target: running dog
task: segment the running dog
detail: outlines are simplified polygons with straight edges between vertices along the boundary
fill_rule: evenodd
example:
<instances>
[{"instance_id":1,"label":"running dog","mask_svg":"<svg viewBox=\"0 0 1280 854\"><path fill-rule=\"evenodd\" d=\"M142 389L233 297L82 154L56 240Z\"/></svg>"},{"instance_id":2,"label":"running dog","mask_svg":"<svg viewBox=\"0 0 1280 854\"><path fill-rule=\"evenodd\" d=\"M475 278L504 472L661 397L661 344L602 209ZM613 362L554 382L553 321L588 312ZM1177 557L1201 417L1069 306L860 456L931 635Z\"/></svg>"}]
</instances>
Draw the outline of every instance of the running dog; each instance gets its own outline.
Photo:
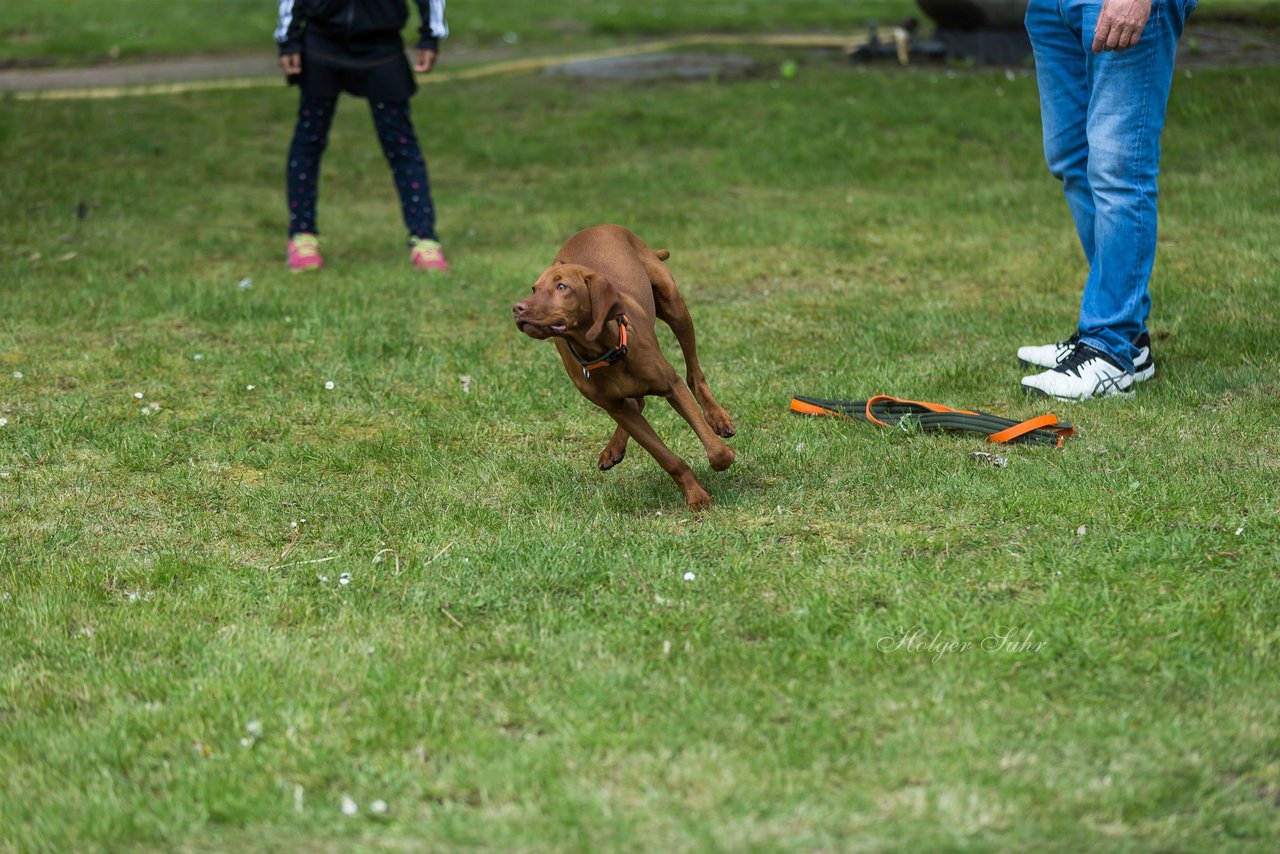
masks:
<instances>
[{"instance_id":1,"label":"running dog","mask_svg":"<svg viewBox=\"0 0 1280 854\"><path fill-rule=\"evenodd\" d=\"M670 252L651 249L629 229L616 225L599 225L576 233L560 248L552 265L537 278L530 296L513 305L512 312L518 330L535 339L552 338L571 381L588 400L605 410L619 426L597 459L600 471L610 469L624 458L629 438L634 438L676 480L690 509L708 508L713 500L687 464L669 449L642 415L646 396L663 396L690 425L704 446L712 470L726 470L734 461L734 452L723 440L737 431L731 416L714 398L697 359L693 324L687 307L665 262ZM685 357L687 387L660 349L654 326L659 318L672 329Z\"/></svg>"}]
</instances>

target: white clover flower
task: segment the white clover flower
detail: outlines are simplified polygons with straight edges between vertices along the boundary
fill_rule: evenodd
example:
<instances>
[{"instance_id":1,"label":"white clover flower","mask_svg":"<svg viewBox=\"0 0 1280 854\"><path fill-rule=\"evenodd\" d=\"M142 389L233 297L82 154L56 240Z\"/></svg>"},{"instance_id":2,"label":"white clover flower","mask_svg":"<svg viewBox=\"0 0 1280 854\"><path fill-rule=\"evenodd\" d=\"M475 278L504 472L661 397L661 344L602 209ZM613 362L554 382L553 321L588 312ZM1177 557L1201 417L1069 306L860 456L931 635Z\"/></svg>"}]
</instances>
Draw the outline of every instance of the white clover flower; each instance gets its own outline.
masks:
<instances>
[{"instance_id":1,"label":"white clover flower","mask_svg":"<svg viewBox=\"0 0 1280 854\"><path fill-rule=\"evenodd\" d=\"M20 371L15 371L13 374L13 378L19 380L24 378L24 374Z\"/></svg>"},{"instance_id":2,"label":"white clover flower","mask_svg":"<svg viewBox=\"0 0 1280 854\"><path fill-rule=\"evenodd\" d=\"M336 387L334 381L330 380L324 383L324 388L327 390L332 390Z\"/></svg>"},{"instance_id":3,"label":"white clover flower","mask_svg":"<svg viewBox=\"0 0 1280 854\"><path fill-rule=\"evenodd\" d=\"M318 581L322 584L327 584L330 580L328 576L322 574L318 574L317 577Z\"/></svg>"},{"instance_id":4,"label":"white clover flower","mask_svg":"<svg viewBox=\"0 0 1280 854\"><path fill-rule=\"evenodd\" d=\"M133 393L133 397L140 400L144 398L144 393L139 391Z\"/></svg>"},{"instance_id":5,"label":"white clover flower","mask_svg":"<svg viewBox=\"0 0 1280 854\"><path fill-rule=\"evenodd\" d=\"M388 809L388 804L383 800L379 799L374 801L370 805L370 812L379 815L383 815L387 813Z\"/></svg>"},{"instance_id":6,"label":"white clover flower","mask_svg":"<svg viewBox=\"0 0 1280 854\"><path fill-rule=\"evenodd\" d=\"M198 361L204 359L204 353L194 353L192 359Z\"/></svg>"},{"instance_id":7,"label":"white clover flower","mask_svg":"<svg viewBox=\"0 0 1280 854\"><path fill-rule=\"evenodd\" d=\"M351 577L350 573L344 572L339 577L339 584L344 586L349 585L351 581Z\"/></svg>"},{"instance_id":8,"label":"white clover flower","mask_svg":"<svg viewBox=\"0 0 1280 854\"><path fill-rule=\"evenodd\" d=\"M249 277L245 277L239 281L238 286L242 290L251 288L253 285L253 280Z\"/></svg>"},{"instance_id":9,"label":"white clover flower","mask_svg":"<svg viewBox=\"0 0 1280 854\"><path fill-rule=\"evenodd\" d=\"M246 724L245 729L249 736L256 738L262 737L264 730L263 724L258 720L251 720Z\"/></svg>"},{"instance_id":10,"label":"white clover flower","mask_svg":"<svg viewBox=\"0 0 1280 854\"><path fill-rule=\"evenodd\" d=\"M696 574L690 571L685 573L683 577L686 582L690 582L696 580Z\"/></svg>"},{"instance_id":11,"label":"white clover flower","mask_svg":"<svg viewBox=\"0 0 1280 854\"><path fill-rule=\"evenodd\" d=\"M246 384L246 391L253 391L256 387L256 386L252 384L248 384L247 386Z\"/></svg>"},{"instance_id":12,"label":"white clover flower","mask_svg":"<svg viewBox=\"0 0 1280 854\"><path fill-rule=\"evenodd\" d=\"M0 427L4 427L5 426L9 423L7 418L1 417L0 418Z\"/></svg>"},{"instance_id":13,"label":"white clover flower","mask_svg":"<svg viewBox=\"0 0 1280 854\"><path fill-rule=\"evenodd\" d=\"M358 805L354 799L344 794L341 801L341 809L344 815L351 816L358 814Z\"/></svg>"}]
</instances>

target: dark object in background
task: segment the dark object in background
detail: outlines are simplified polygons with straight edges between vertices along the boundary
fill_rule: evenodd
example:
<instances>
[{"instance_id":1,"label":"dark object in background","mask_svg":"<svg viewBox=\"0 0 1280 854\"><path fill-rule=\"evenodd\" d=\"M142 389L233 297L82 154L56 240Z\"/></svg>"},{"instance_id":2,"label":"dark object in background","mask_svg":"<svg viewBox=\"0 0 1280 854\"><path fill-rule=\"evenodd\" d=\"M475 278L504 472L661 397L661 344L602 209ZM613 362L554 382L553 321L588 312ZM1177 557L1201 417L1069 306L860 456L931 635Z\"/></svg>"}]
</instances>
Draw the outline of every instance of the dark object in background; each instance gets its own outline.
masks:
<instances>
[{"instance_id":1,"label":"dark object in background","mask_svg":"<svg viewBox=\"0 0 1280 854\"><path fill-rule=\"evenodd\" d=\"M888 30L888 40L882 39L880 26L874 22L870 23L867 41L849 52L848 57L851 61L864 62L879 59L896 59L901 65L907 65L913 59L941 60L947 57L946 46L936 41L921 41L914 38L920 22L915 17L910 17Z\"/></svg>"},{"instance_id":2,"label":"dark object in background","mask_svg":"<svg viewBox=\"0 0 1280 854\"><path fill-rule=\"evenodd\" d=\"M936 23L935 39L944 45L948 58L969 60L984 64L1022 64L1031 54L1031 45L1023 24L1026 8L1026 0L917 0L918 7Z\"/></svg>"},{"instance_id":3,"label":"dark object in background","mask_svg":"<svg viewBox=\"0 0 1280 854\"><path fill-rule=\"evenodd\" d=\"M917 0L919 8L937 24L932 40L919 40L915 37L918 23L913 17L888 30L889 39L883 39L878 25L871 24L868 41L849 54L853 61L895 58L904 66L910 60L944 59L965 60L983 64L1023 64L1031 54L1031 46L1023 24L1027 0Z\"/></svg>"},{"instance_id":4,"label":"dark object in background","mask_svg":"<svg viewBox=\"0 0 1280 854\"><path fill-rule=\"evenodd\" d=\"M920 8L942 28L969 31L986 28L1007 29L1022 29L1027 5L1026 0L916 0Z\"/></svg>"}]
</instances>

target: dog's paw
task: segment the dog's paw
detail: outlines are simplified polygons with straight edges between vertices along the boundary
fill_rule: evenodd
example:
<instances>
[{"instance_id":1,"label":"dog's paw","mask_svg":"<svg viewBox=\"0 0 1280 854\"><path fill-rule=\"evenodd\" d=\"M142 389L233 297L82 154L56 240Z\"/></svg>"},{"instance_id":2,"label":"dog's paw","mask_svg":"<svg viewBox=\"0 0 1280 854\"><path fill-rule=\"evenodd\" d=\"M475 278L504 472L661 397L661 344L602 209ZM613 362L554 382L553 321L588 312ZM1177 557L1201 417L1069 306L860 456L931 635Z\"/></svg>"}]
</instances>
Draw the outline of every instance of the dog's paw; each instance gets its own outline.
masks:
<instances>
[{"instance_id":1,"label":"dog's paw","mask_svg":"<svg viewBox=\"0 0 1280 854\"><path fill-rule=\"evenodd\" d=\"M729 446L725 445L722 449L713 454L708 454L708 460L712 469L716 471L723 471L729 468L733 463L735 459L735 452Z\"/></svg>"},{"instance_id":2,"label":"dog's paw","mask_svg":"<svg viewBox=\"0 0 1280 854\"><path fill-rule=\"evenodd\" d=\"M717 407L710 410L705 413L708 422L716 434L723 438L730 438L736 434L736 426L734 422L727 412L722 408Z\"/></svg>"},{"instance_id":3,"label":"dog's paw","mask_svg":"<svg viewBox=\"0 0 1280 854\"><path fill-rule=\"evenodd\" d=\"M699 485L696 489L692 489L686 492L685 496L688 509L697 511L709 509L713 504L711 497L705 489Z\"/></svg>"},{"instance_id":4,"label":"dog's paw","mask_svg":"<svg viewBox=\"0 0 1280 854\"><path fill-rule=\"evenodd\" d=\"M709 510L712 505L712 497L704 490L703 494L692 497L685 497L685 503L689 505L689 510Z\"/></svg>"},{"instance_id":5,"label":"dog's paw","mask_svg":"<svg viewBox=\"0 0 1280 854\"><path fill-rule=\"evenodd\" d=\"M609 445L599 454L597 463L599 471L607 471L622 461L625 456L625 448L618 450Z\"/></svg>"}]
</instances>

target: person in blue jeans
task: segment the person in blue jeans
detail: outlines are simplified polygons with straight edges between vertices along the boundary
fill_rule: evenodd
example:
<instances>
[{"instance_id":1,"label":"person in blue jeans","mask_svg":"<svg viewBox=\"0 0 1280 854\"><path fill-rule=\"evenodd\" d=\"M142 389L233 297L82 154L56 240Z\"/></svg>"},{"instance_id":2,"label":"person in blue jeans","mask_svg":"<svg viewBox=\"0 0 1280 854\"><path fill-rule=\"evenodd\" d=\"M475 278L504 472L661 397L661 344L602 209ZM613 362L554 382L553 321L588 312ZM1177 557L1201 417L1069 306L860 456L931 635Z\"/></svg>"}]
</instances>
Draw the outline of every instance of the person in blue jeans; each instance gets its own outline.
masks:
<instances>
[{"instance_id":1,"label":"person in blue jeans","mask_svg":"<svg viewBox=\"0 0 1280 854\"><path fill-rule=\"evenodd\" d=\"M1019 348L1018 358L1044 372L1022 378L1024 390L1066 400L1082 400L1126 392L1155 373L1146 324L1151 304L1149 282L1155 259L1157 228L1157 179L1160 157L1160 143L1173 76L1176 50L1186 21L1199 0L1030 0L1025 21L1034 52L1041 107L1045 156L1050 172L1060 180L1089 266L1076 333L1063 342Z\"/></svg>"}]
</instances>

